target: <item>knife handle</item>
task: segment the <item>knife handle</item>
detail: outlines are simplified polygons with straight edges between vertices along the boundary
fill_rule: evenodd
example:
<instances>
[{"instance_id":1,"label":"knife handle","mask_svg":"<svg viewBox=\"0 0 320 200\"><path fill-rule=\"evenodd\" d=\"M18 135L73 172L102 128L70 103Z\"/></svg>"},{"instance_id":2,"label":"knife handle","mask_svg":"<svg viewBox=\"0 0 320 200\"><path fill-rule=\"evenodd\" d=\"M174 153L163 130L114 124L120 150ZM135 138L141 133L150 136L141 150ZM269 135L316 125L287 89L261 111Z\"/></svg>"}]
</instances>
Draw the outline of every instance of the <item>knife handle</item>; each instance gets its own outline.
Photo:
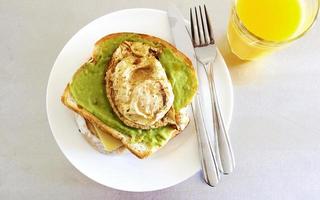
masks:
<instances>
[{"instance_id":1,"label":"knife handle","mask_svg":"<svg viewBox=\"0 0 320 200\"><path fill-rule=\"evenodd\" d=\"M219 100L217 94L216 87L214 79L213 66L213 62L210 62L206 64L205 68L210 70L209 74L207 74L208 79L209 83L211 100L212 106L213 122L216 130L217 136L217 141L222 169L224 174L228 174L232 172L233 171L235 167L235 163L234 156L230 140L223 117L221 112Z\"/></svg>"},{"instance_id":2,"label":"knife handle","mask_svg":"<svg viewBox=\"0 0 320 200\"><path fill-rule=\"evenodd\" d=\"M214 145L215 143L213 139L215 139L208 134L214 135L214 133L209 133L206 128L204 122L201 105L200 102L200 97L198 93L197 93L192 104L192 108L195 124L198 142L198 148L200 156L203 175L205 181L208 185L212 186L216 186L218 183L220 179L220 175L217 163Z\"/></svg>"}]
</instances>

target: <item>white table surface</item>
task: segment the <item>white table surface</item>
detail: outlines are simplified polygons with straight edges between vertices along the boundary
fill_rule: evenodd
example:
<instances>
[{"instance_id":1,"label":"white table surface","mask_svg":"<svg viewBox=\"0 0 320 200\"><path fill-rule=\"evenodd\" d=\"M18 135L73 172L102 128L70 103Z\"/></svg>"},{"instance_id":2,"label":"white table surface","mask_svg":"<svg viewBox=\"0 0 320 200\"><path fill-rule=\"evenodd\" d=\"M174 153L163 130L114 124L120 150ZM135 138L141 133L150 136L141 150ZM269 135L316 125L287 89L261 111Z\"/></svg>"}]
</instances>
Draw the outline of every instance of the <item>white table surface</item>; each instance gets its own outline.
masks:
<instances>
[{"instance_id":1,"label":"white table surface","mask_svg":"<svg viewBox=\"0 0 320 200\"><path fill-rule=\"evenodd\" d=\"M166 9L168 1L129 0L61 1L18 1L0 0L0 58L1 62L0 71L0 199L156 199L267 199L319 199L320 191L320 23L316 24L311 32L288 48L257 62L242 63L230 54L226 41L226 28L230 5L230 1L206 0L206 4L214 21L214 29L218 43L229 66L234 86L234 113L230 132L237 163L236 169L233 174L224 177L218 187L210 188L201 181L200 173L173 187L159 191L144 193L132 193L119 191L99 185L81 174L66 160L53 139L46 117L45 104L46 84L53 62L64 45L75 32L94 19L107 13L124 8L143 7ZM189 7L195 4L193 0L175 1L187 18Z\"/></svg>"}]
</instances>

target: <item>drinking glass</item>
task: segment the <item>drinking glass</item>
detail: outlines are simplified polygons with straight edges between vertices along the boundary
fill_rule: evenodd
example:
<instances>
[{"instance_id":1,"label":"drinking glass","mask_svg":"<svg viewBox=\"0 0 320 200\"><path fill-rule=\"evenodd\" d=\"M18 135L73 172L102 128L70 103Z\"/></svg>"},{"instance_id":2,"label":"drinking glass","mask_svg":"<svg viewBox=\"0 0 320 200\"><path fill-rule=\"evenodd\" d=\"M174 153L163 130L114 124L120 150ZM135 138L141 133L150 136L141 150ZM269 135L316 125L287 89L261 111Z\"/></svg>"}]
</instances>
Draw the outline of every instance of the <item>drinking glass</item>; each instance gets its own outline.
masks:
<instances>
[{"instance_id":1,"label":"drinking glass","mask_svg":"<svg viewBox=\"0 0 320 200\"><path fill-rule=\"evenodd\" d=\"M319 4L320 0L300 0L301 6L301 17L300 24L297 30L288 38L284 40L280 41L271 41L267 39L258 36L251 32L244 24L239 16L237 12L236 6L238 1L234 0L233 2L231 14L229 22L227 35L228 39L232 52L242 60L253 60L274 51L303 36L312 26L316 20L319 8ZM267 0L256 0L259 1L269 1ZM272 12L272 10L269 11Z\"/></svg>"}]
</instances>

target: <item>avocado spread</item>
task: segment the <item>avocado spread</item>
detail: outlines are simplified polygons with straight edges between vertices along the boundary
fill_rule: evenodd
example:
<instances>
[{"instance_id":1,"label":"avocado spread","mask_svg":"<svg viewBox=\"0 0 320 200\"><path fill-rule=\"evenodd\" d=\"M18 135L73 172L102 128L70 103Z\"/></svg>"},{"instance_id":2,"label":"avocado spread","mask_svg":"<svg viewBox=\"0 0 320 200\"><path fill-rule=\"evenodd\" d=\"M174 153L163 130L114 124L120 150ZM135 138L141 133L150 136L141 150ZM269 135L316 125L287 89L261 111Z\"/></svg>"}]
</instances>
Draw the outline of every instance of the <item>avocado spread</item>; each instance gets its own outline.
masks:
<instances>
[{"instance_id":1,"label":"avocado spread","mask_svg":"<svg viewBox=\"0 0 320 200\"><path fill-rule=\"evenodd\" d=\"M191 101L197 89L197 79L194 70L183 61L180 57L176 56L172 49L142 38L138 35L131 33L125 33L127 34L122 34L118 37L114 37L109 39L100 41L95 47L92 59L87 62L77 71L72 80L70 86L70 92L76 103L87 110L107 125L131 138L131 142L141 142L151 146L159 146L169 139L174 128L169 126L146 130L138 129L126 126L116 115L113 111L106 95L105 86L105 74L109 62L115 49L124 41L141 42L157 47L162 48L162 52L159 57L159 60L164 68L167 76L172 86L174 95L174 101L173 106L176 112L188 105Z\"/></svg>"}]
</instances>

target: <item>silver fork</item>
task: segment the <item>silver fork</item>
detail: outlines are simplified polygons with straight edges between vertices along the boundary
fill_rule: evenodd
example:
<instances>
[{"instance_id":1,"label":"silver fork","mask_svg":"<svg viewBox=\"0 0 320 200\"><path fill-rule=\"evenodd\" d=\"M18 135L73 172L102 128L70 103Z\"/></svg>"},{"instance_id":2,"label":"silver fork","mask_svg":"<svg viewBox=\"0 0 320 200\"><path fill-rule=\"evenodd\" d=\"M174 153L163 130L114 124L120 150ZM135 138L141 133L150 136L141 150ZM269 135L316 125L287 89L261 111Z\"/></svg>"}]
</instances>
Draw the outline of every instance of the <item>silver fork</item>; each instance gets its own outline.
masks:
<instances>
[{"instance_id":1,"label":"silver fork","mask_svg":"<svg viewBox=\"0 0 320 200\"><path fill-rule=\"evenodd\" d=\"M225 174L228 174L232 172L235 166L234 156L231 145L230 141L229 136L226 129L225 122L222 116L219 101L217 94L214 78L213 64L217 54L217 49L213 35L212 27L210 21L207 10L205 4L203 7L203 10L201 6L194 7L194 9L190 8L191 33L193 45L195 49L197 59L199 63L203 66L207 76L209 84L211 101L212 105L213 122L215 131L215 138L216 144L215 146L217 157L221 159L218 162L220 166L220 170Z\"/></svg>"}]
</instances>

